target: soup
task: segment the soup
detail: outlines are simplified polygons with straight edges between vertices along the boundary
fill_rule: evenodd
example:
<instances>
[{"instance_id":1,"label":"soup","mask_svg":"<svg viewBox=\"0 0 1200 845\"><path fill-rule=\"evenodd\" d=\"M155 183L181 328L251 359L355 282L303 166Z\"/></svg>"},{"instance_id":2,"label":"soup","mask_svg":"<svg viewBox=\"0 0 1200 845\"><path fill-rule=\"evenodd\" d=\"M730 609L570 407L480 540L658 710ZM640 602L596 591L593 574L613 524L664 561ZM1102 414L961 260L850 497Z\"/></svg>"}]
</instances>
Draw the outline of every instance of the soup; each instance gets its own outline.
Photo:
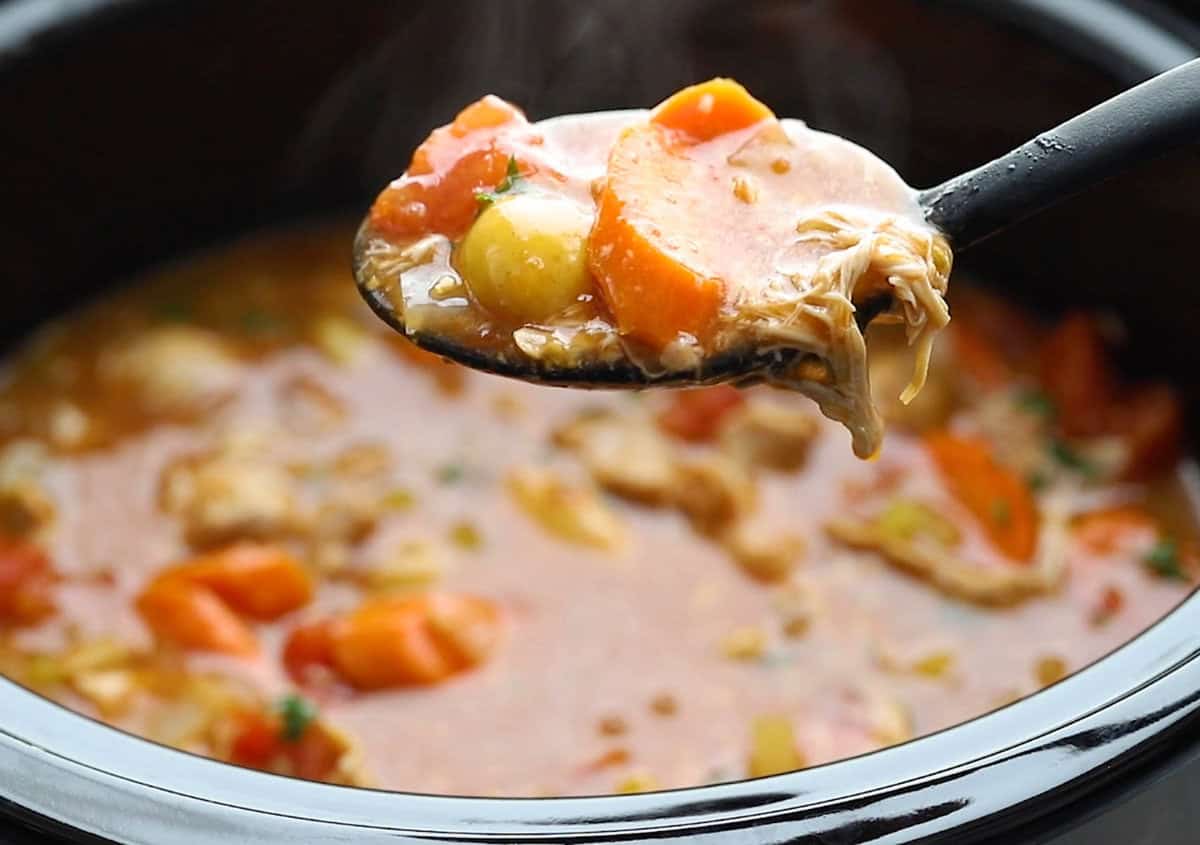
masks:
<instances>
[{"instance_id":1,"label":"soup","mask_svg":"<svg viewBox=\"0 0 1200 845\"><path fill-rule=\"evenodd\" d=\"M397 790L472 795L598 794L676 787L783 772L877 749L965 720L1045 687L1127 641L1181 601L1197 573L1190 462L1180 456L1179 404L1168 386L1123 382L1112 362L1111 321L1077 314L1049 327L961 282L924 392L910 406L894 401L911 374L904 339L884 326L870 333L873 388L892 433L876 461L859 461L845 449L844 433L798 394L764 387L603 394L540 388L452 366L420 351L379 324L358 299L346 267L351 228L336 225L270 233L167 267L36 333L0 370L0 668L8 677L85 714L168 745L281 774Z\"/></svg>"}]
</instances>

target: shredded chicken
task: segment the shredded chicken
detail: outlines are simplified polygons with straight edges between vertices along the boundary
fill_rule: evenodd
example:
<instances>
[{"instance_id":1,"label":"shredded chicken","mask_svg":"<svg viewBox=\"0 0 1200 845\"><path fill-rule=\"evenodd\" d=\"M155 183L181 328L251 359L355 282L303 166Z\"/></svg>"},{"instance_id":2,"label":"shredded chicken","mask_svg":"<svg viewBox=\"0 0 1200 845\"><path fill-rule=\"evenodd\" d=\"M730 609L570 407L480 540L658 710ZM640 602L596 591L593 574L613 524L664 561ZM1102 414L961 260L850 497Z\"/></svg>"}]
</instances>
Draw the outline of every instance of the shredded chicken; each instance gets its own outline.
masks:
<instances>
[{"instance_id":1,"label":"shredded chicken","mask_svg":"<svg viewBox=\"0 0 1200 845\"><path fill-rule=\"evenodd\" d=\"M911 378L900 399L909 403L924 386L935 334L950 321L945 299L952 259L947 239L929 227L902 216L849 208L831 208L803 219L796 225L800 243L815 245L822 253L811 272L782 277L762 291L735 303L735 319L754 326L763 346L773 344L814 354L829 370L827 379L815 382L799 372L774 373L772 379L812 396L828 417L844 424L851 432L855 454L865 458L876 453L882 442L882 421L871 400L865 339L855 317L857 306L886 295L892 305L886 317L904 324L909 344L915 347L915 364ZM856 289L875 280L884 280L865 292Z\"/></svg>"},{"instance_id":2,"label":"shredded chicken","mask_svg":"<svg viewBox=\"0 0 1200 845\"><path fill-rule=\"evenodd\" d=\"M826 531L832 538L853 548L877 552L890 564L927 582L946 595L985 606L1006 606L1018 604L1032 597L1053 592L1060 584L1065 572L1065 519L1057 519L1049 512L1044 524L1037 558L1033 565L981 566L958 557L953 549L922 534L910 535L892 530L880 519L839 518L827 523Z\"/></svg>"},{"instance_id":3,"label":"shredded chicken","mask_svg":"<svg viewBox=\"0 0 1200 845\"><path fill-rule=\"evenodd\" d=\"M508 487L516 503L547 532L571 543L612 551L624 545L627 538L625 527L614 513L590 486L569 483L554 471L535 468L517 468L508 475Z\"/></svg>"},{"instance_id":4,"label":"shredded chicken","mask_svg":"<svg viewBox=\"0 0 1200 845\"><path fill-rule=\"evenodd\" d=\"M105 353L100 366L101 376L115 383L131 387L140 405L152 414L177 415L193 414L209 408L232 395L239 382L241 366L220 336L198 328L182 326L164 326L142 332L129 341Z\"/></svg>"}]
</instances>

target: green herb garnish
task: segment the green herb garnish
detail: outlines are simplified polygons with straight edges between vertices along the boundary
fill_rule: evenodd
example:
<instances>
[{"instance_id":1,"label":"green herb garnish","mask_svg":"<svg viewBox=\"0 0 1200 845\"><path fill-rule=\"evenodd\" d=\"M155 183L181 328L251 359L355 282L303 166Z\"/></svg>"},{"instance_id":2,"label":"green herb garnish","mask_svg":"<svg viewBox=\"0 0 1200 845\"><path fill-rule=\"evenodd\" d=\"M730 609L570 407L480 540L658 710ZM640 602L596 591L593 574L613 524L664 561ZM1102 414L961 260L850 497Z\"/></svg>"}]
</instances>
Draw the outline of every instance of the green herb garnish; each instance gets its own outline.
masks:
<instances>
[{"instance_id":1,"label":"green herb garnish","mask_svg":"<svg viewBox=\"0 0 1200 845\"><path fill-rule=\"evenodd\" d=\"M1057 408L1052 398L1042 390L1035 388L1027 388L1019 392L1016 397L1017 407L1036 415L1048 419L1053 419L1057 413Z\"/></svg>"},{"instance_id":2,"label":"green herb garnish","mask_svg":"<svg viewBox=\"0 0 1200 845\"><path fill-rule=\"evenodd\" d=\"M1166 538L1159 541L1146 556L1144 560L1147 566L1159 576L1187 581L1187 575L1183 569L1177 546L1173 539Z\"/></svg>"},{"instance_id":3,"label":"green herb garnish","mask_svg":"<svg viewBox=\"0 0 1200 845\"><path fill-rule=\"evenodd\" d=\"M1007 526L1011 520L1011 504L1007 499L997 498L990 503L990 514L993 521L1001 526Z\"/></svg>"},{"instance_id":4,"label":"green herb garnish","mask_svg":"<svg viewBox=\"0 0 1200 845\"><path fill-rule=\"evenodd\" d=\"M1050 481L1046 474L1040 471L1033 471L1027 476L1026 481L1030 489L1035 492L1039 492L1043 490L1049 485Z\"/></svg>"},{"instance_id":5,"label":"green herb garnish","mask_svg":"<svg viewBox=\"0 0 1200 845\"><path fill-rule=\"evenodd\" d=\"M283 739L288 742L296 742L301 738L311 723L317 716L317 708L303 696L293 693L282 698L277 706L282 720L281 734Z\"/></svg>"},{"instance_id":6,"label":"green herb garnish","mask_svg":"<svg viewBox=\"0 0 1200 845\"><path fill-rule=\"evenodd\" d=\"M501 195L518 192L521 188L524 180L520 172L515 157L510 156L507 165L505 178L497 185L493 191L482 191L476 193L476 199L482 209L489 207L497 201Z\"/></svg>"},{"instance_id":7,"label":"green herb garnish","mask_svg":"<svg viewBox=\"0 0 1200 845\"><path fill-rule=\"evenodd\" d=\"M452 484L457 483L463 480L466 474L465 469L460 463L449 463L439 467L436 471L436 477L438 481L444 484Z\"/></svg>"},{"instance_id":8,"label":"green herb garnish","mask_svg":"<svg viewBox=\"0 0 1200 845\"><path fill-rule=\"evenodd\" d=\"M1049 452L1056 461L1063 466L1079 473L1087 478L1096 478L1099 473L1098 468L1090 461L1065 442L1055 438L1049 445Z\"/></svg>"}]
</instances>

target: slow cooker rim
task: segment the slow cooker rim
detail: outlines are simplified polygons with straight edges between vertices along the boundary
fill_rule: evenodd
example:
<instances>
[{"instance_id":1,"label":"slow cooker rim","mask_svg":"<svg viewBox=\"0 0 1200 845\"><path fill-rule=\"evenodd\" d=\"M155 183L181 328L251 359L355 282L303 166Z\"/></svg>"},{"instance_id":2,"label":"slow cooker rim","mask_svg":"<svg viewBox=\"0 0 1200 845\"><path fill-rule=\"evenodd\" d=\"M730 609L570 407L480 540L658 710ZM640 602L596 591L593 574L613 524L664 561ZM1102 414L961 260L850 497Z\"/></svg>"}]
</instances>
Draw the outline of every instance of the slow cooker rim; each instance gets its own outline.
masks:
<instances>
[{"instance_id":1,"label":"slow cooker rim","mask_svg":"<svg viewBox=\"0 0 1200 845\"><path fill-rule=\"evenodd\" d=\"M684 826L691 835L746 825L788 824L786 836L817 835L838 829L854 811L870 805L870 820L880 839L902 830L906 838L984 825L1045 794L1094 787L1094 775L1150 752L1200 707L1200 648L1191 632L1200 611L1200 595L1193 595L1137 638L1050 689L983 716L896 747L787 775L643 795L545 799L466 798L350 789L295 780L237 768L160 746L86 718L5 680L0 681L0 711L9 714L0 730L0 770L13 774L5 800L48 825L117 837L124 823L137 824L138 838L161 842L187 818L189 842L218 841L239 828L280 842L287 838L315 841L321 827L339 840L351 830L364 841L395 841L396 834L496 841L545 838L606 841L666 833ZM1162 26L1108 0L1009 0L1003 19L1017 25L1011 9L1038 15L1034 35L1045 36L1047 22L1103 43L1130 68L1131 78L1155 73L1196 51ZM41 38L66 31L93 15L137 5L136 0L80 0L67 6L43 0L17 0L0 11L0 69ZM1111 24L1122 15L1134 15L1145 38L1117 44ZM1001 5L966 1L965 5L987 12ZM991 735L1021 737L996 747ZM1101 702L1081 712L1074 701ZM969 789L986 775L989 788ZM1111 689L1112 678L1125 680L1119 692ZM1163 50L1173 41L1178 54Z\"/></svg>"}]
</instances>

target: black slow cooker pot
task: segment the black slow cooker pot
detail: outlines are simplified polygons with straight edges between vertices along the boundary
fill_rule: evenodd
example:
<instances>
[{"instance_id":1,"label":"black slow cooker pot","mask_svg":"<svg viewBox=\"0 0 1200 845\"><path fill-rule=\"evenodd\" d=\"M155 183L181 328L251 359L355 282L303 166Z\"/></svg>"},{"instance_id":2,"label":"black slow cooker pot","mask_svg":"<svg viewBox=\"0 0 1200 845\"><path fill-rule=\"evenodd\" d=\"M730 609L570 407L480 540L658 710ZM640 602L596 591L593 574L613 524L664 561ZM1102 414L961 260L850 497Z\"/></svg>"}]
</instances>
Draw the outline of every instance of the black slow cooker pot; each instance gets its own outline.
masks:
<instances>
[{"instance_id":1,"label":"black slow cooker pot","mask_svg":"<svg viewBox=\"0 0 1200 845\"><path fill-rule=\"evenodd\" d=\"M401 169L419 136L485 90L525 104L532 115L649 104L683 84L717 74L734 75L783 113L848 136L887 158L912 183L925 186L987 159L1123 87L1194 56L1200 36L1162 7L1087 0L916 2L909 0L506 0L391 2L9 0L0 7L0 338L12 342L37 321L101 291L130 270L254 227L336 210L359 212L376 190ZM1194 597L1129 645L1038 695L960 726L878 753L778 777L657 794L583 799L508 800L451 798L332 787L243 770L163 748L80 717L10 683L0 682L0 841L71 840L151 843L544 842L898 843L1140 845L1200 842L1200 598ZM1194 337L1200 302L1194 251L1200 224L1200 160L1194 147L1090 192L964 256L960 264L1043 310L1083 301L1117 307L1129 323L1141 359L1169 372L1196 401Z\"/></svg>"}]
</instances>

